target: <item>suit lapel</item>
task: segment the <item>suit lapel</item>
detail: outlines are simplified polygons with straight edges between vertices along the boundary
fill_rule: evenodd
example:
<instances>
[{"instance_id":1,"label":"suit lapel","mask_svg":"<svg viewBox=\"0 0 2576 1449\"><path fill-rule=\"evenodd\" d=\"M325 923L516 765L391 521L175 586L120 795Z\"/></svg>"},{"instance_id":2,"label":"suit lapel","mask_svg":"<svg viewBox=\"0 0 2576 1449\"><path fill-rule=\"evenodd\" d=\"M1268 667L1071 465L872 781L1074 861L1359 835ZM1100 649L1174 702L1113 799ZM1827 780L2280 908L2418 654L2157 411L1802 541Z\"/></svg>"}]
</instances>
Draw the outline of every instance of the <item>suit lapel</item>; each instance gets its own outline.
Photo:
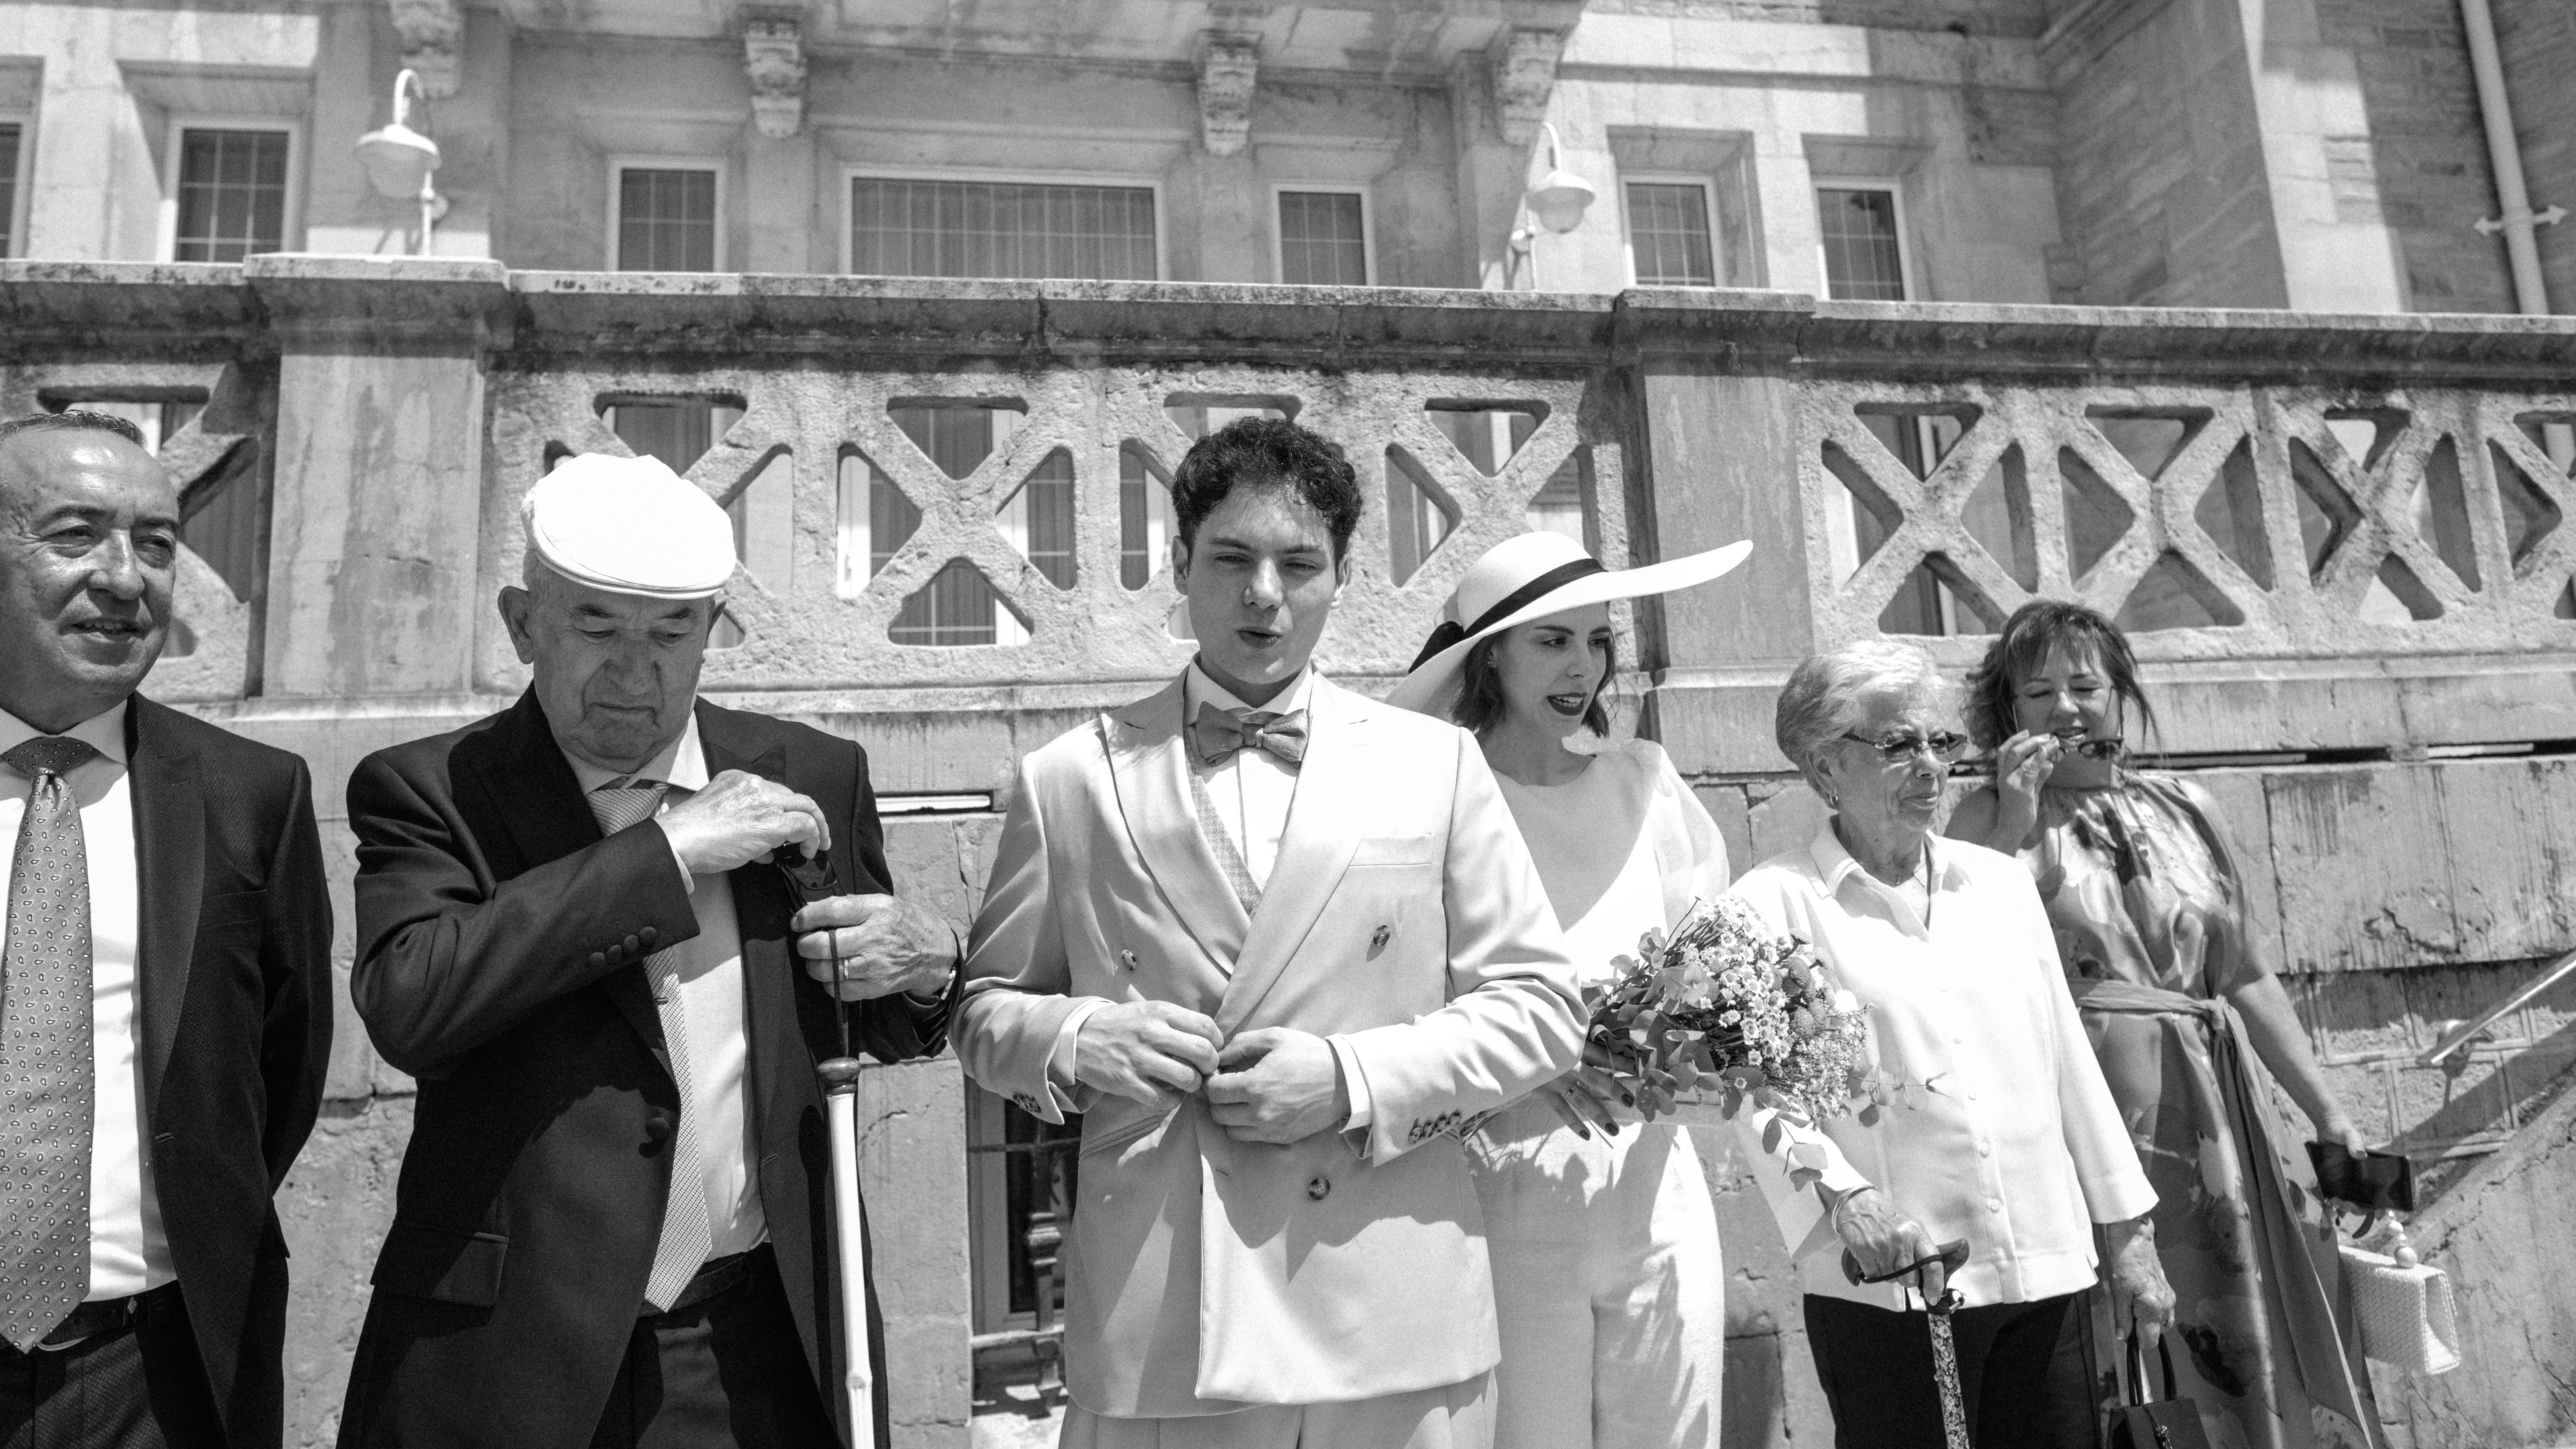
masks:
<instances>
[{"instance_id":1,"label":"suit lapel","mask_svg":"<svg viewBox=\"0 0 2576 1449\"><path fill-rule=\"evenodd\" d=\"M1221 971L1234 971L1252 924L1201 832L1193 799L1182 726L1184 688L1179 678L1153 696L1102 717L1102 727L1117 798L1132 843L1172 908Z\"/></svg>"},{"instance_id":2,"label":"suit lapel","mask_svg":"<svg viewBox=\"0 0 2576 1449\"><path fill-rule=\"evenodd\" d=\"M1377 705L1318 677L1308 702L1310 738L1278 854L1215 1023L1228 1036L1239 1030L1295 954L1348 867L1359 843L1360 823L1368 818L1367 719Z\"/></svg>"},{"instance_id":3,"label":"suit lapel","mask_svg":"<svg viewBox=\"0 0 2576 1449\"><path fill-rule=\"evenodd\" d=\"M134 815L140 906L137 948L137 975L142 1023L145 1103L154 1104L172 1053L184 1005L202 895L205 841L203 803L192 757L169 728L163 707L137 696L127 719L130 800Z\"/></svg>"},{"instance_id":4,"label":"suit lapel","mask_svg":"<svg viewBox=\"0 0 2576 1449\"><path fill-rule=\"evenodd\" d=\"M501 821L518 855L509 876L597 844L604 837L531 689L485 737L490 748L456 754L460 767L484 794L487 808ZM600 981L615 1008L650 1049L666 1073L672 1069L651 989L640 970L620 969Z\"/></svg>"},{"instance_id":5,"label":"suit lapel","mask_svg":"<svg viewBox=\"0 0 2576 1449\"><path fill-rule=\"evenodd\" d=\"M799 1037L797 981L802 969L793 959L788 923L791 913L784 874L770 864L754 862L727 874L727 885L733 896L745 997L746 1037L757 1104L752 1114L754 1123L792 1121L792 1104L779 1101L780 1094L802 1086L800 1054L792 1050ZM696 708L701 747L709 780L727 770L738 770L794 788L786 776L785 752L774 735L744 727L747 717L699 702ZM772 1150L755 1143L755 1153Z\"/></svg>"}]
</instances>

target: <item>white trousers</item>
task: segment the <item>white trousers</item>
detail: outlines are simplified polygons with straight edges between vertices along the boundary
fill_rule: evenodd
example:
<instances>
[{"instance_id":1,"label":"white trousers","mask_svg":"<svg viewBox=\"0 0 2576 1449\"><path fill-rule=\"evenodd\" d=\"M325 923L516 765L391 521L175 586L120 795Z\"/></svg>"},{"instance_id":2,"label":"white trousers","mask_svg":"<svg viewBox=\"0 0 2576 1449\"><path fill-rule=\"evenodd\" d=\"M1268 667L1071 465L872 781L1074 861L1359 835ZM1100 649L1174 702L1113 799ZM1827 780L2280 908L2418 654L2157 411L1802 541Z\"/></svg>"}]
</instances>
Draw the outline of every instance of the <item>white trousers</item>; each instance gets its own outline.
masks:
<instances>
[{"instance_id":1,"label":"white trousers","mask_svg":"<svg viewBox=\"0 0 2576 1449\"><path fill-rule=\"evenodd\" d=\"M1724 1276L1714 1205L1687 1131L1674 1125L1624 1126L1618 1137L1579 1138L1543 1100L1525 1100L1491 1122L1468 1143L1486 1221L1503 1354L1496 1371L1495 1449L1713 1449L1718 1438L1725 1327Z\"/></svg>"},{"instance_id":2,"label":"white trousers","mask_svg":"<svg viewBox=\"0 0 2576 1449\"><path fill-rule=\"evenodd\" d=\"M1108 1418L1068 1405L1058 1449L1490 1449L1494 1434L1491 1375L1482 1375L1458 1384L1366 1400L1301 1406L1263 1406L1220 1415L1167 1418Z\"/></svg>"}]
</instances>

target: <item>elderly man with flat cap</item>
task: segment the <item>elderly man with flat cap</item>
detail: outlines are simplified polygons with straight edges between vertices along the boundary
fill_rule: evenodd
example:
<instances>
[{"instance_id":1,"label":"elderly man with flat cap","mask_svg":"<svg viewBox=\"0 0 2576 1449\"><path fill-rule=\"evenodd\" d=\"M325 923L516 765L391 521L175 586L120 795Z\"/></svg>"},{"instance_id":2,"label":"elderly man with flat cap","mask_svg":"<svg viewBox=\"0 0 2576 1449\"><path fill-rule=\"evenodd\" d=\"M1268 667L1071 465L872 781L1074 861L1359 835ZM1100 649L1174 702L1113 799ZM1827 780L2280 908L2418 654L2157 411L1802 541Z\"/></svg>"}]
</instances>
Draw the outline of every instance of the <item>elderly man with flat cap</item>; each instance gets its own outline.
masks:
<instances>
[{"instance_id":1,"label":"elderly man with flat cap","mask_svg":"<svg viewBox=\"0 0 2576 1449\"><path fill-rule=\"evenodd\" d=\"M352 1373L340 1444L418 1449L834 1445L841 1374L818 1059L838 1055L834 994L854 1007L853 1038L886 1063L937 1052L947 1029L958 937L931 913L892 898L864 753L848 740L698 700L696 687L720 588L735 567L730 520L703 492L652 460L586 455L562 463L527 496L524 587L503 589L498 605L533 685L511 708L459 730L373 754L351 776L348 811L360 843L354 1001L381 1054L419 1079L417 1116ZM802 908L786 865L827 862L836 878Z\"/></svg>"}]
</instances>

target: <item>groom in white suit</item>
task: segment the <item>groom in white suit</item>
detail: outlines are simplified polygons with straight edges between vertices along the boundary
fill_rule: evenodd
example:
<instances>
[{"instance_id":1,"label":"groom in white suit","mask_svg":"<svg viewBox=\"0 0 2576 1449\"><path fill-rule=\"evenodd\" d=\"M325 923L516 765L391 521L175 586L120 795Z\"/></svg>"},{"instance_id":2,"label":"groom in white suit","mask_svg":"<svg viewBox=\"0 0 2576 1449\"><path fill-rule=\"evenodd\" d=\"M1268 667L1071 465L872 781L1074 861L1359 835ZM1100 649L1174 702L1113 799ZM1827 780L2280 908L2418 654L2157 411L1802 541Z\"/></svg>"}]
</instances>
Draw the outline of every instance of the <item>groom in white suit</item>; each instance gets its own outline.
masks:
<instances>
[{"instance_id":1,"label":"groom in white suit","mask_svg":"<svg viewBox=\"0 0 2576 1449\"><path fill-rule=\"evenodd\" d=\"M1079 1449L1486 1449L1493 1429L1489 1372L1500 1355L1480 1211L1456 1131L1462 1123L1574 1068L1583 1036L1580 1000L1545 891L1479 750L1462 730L1340 689L1308 664L1343 582L1363 499L1340 449L1290 422L1245 419L1195 445L1176 474L1173 567L1201 653L1162 691L1059 738L1024 760L970 954L954 1037L969 1075L1047 1122L1085 1113L1064 1322L1070 1408L1061 1443Z\"/></svg>"}]
</instances>

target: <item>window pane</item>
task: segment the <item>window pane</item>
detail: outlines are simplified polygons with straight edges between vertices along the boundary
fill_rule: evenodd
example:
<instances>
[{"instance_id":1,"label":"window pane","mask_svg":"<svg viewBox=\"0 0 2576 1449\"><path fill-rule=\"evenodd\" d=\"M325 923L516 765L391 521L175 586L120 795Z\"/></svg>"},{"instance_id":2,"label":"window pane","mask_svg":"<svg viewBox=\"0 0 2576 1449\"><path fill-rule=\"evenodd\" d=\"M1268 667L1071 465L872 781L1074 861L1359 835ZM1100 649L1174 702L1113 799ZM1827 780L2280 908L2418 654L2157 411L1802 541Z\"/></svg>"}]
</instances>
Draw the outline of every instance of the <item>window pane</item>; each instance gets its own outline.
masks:
<instances>
[{"instance_id":1,"label":"window pane","mask_svg":"<svg viewBox=\"0 0 2576 1449\"><path fill-rule=\"evenodd\" d=\"M16 187L21 129L18 124L0 124L0 259L14 255L13 244L15 239L12 227L15 215Z\"/></svg>"},{"instance_id":2,"label":"window pane","mask_svg":"<svg viewBox=\"0 0 2576 1449\"><path fill-rule=\"evenodd\" d=\"M1894 192L1883 189L1819 188L1818 194L1819 218L1829 297L1838 300L1902 301L1906 295Z\"/></svg>"},{"instance_id":3,"label":"window pane","mask_svg":"<svg viewBox=\"0 0 2576 1449\"><path fill-rule=\"evenodd\" d=\"M712 170L623 168L619 173L619 224L617 270L709 272L715 270L716 176Z\"/></svg>"},{"instance_id":4,"label":"window pane","mask_svg":"<svg viewBox=\"0 0 2576 1449\"><path fill-rule=\"evenodd\" d=\"M1695 184L1631 183L1626 187L1631 245L1637 284L1647 286L1715 286L1716 278L1705 188Z\"/></svg>"},{"instance_id":5,"label":"window pane","mask_svg":"<svg viewBox=\"0 0 2576 1449\"><path fill-rule=\"evenodd\" d=\"M851 198L851 271L866 275L1153 280L1157 275L1152 191L1140 188L853 178Z\"/></svg>"},{"instance_id":6,"label":"window pane","mask_svg":"<svg viewBox=\"0 0 2576 1449\"><path fill-rule=\"evenodd\" d=\"M1368 284L1363 226L1363 201L1358 194L1285 192L1279 194L1281 282L1290 284L1364 286Z\"/></svg>"},{"instance_id":7,"label":"window pane","mask_svg":"<svg viewBox=\"0 0 2576 1449\"><path fill-rule=\"evenodd\" d=\"M288 135L280 130L189 130L181 133L175 261L238 262L246 255L279 251L283 245Z\"/></svg>"}]
</instances>

